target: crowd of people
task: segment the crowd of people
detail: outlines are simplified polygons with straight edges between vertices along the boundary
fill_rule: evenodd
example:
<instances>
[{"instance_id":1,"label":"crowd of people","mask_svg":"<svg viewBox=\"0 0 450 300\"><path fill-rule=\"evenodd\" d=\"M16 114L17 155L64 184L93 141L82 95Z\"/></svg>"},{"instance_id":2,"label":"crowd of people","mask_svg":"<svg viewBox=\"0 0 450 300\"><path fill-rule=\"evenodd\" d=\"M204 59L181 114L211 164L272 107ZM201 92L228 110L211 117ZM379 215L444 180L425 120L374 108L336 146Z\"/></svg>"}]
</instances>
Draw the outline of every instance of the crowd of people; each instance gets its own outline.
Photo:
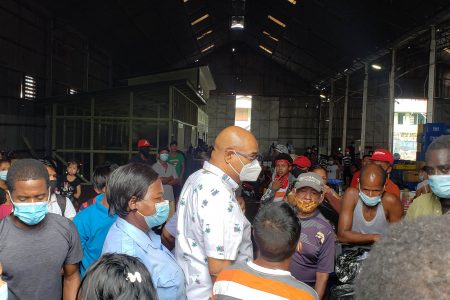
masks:
<instances>
[{"instance_id":1,"label":"crowd of people","mask_svg":"<svg viewBox=\"0 0 450 300\"><path fill-rule=\"evenodd\" d=\"M174 140L166 147L159 148L154 158L150 155L151 143L144 139L138 141L139 152L125 165L106 164L96 168L91 180L97 196L83 203L79 201L81 193L80 166L76 161L68 161L65 174L57 179L58 168L52 159L0 159L0 300L9 299L190 299L328 299L334 295L332 287L342 283L335 273L336 257L363 249L368 256L354 282L356 296L365 299L444 299L449 289L447 269L449 261L445 245L450 244L445 229L450 209L450 136L440 136L429 146L421 173L428 182L406 212L400 200L400 190L389 178L394 162L392 154L384 149L378 149L361 161L361 169L352 168L355 159L350 147L339 163L342 175L336 175L334 158L321 162L317 147L309 147L304 155L292 156L288 147L279 144L272 147L272 164L264 167L257 141L251 133L239 127L232 126L224 129L217 136L208 161L190 176L186 176L185 157ZM258 201L259 207L251 223L245 205L249 195ZM343 178L345 191L341 193L333 184L335 178ZM404 278L403 268L409 277Z\"/></svg>"}]
</instances>

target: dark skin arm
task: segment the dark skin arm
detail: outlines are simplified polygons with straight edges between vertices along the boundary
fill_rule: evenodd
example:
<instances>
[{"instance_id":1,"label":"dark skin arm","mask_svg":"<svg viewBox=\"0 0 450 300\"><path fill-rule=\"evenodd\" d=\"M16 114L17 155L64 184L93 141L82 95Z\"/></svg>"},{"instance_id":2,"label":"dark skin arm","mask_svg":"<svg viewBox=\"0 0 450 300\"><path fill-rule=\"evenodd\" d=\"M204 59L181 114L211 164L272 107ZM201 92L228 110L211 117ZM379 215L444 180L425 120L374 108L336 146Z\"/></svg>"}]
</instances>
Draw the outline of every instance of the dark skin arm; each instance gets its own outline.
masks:
<instances>
[{"instance_id":1,"label":"dark skin arm","mask_svg":"<svg viewBox=\"0 0 450 300\"><path fill-rule=\"evenodd\" d=\"M213 283L215 282L219 273L233 262L230 260L222 260L209 257L208 258L208 267L212 282Z\"/></svg>"},{"instance_id":2,"label":"dark skin arm","mask_svg":"<svg viewBox=\"0 0 450 300\"><path fill-rule=\"evenodd\" d=\"M385 192L383 196L382 201L386 216L389 222L390 223L394 223L400 221L403 216L404 211L403 206L401 202L395 195Z\"/></svg>"},{"instance_id":3,"label":"dark skin arm","mask_svg":"<svg viewBox=\"0 0 450 300\"><path fill-rule=\"evenodd\" d=\"M322 299L324 295L326 288L329 276L329 274L328 273L316 272L316 281L315 286L314 288L317 293L319 297L319 299Z\"/></svg>"},{"instance_id":4,"label":"dark skin arm","mask_svg":"<svg viewBox=\"0 0 450 300\"><path fill-rule=\"evenodd\" d=\"M74 300L76 299L76 295L80 284L80 277L78 264L69 264L63 266L64 278L63 299L66 300Z\"/></svg>"},{"instance_id":5,"label":"dark skin arm","mask_svg":"<svg viewBox=\"0 0 450 300\"><path fill-rule=\"evenodd\" d=\"M165 229L167 228L163 228L161 236L161 241L164 246L170 251L175 247L175 238Z\"/></svg>"},{"instance_id":6,"label":"dark skin arm","mask_svg":"<svg viewBox=\"0 0 450 300\"><path fill-rule=\"evenodd\" d=\"M348 244L369 244L373 243L379 239L380 235L378 234L364 234L352 231L353 213L357 203L359 197L358 194L358 190L354 188L348 188L344 194L341 205L341 209L339 217L338 233L337 237L340 242Z\"/></svg>"}]
</instances>

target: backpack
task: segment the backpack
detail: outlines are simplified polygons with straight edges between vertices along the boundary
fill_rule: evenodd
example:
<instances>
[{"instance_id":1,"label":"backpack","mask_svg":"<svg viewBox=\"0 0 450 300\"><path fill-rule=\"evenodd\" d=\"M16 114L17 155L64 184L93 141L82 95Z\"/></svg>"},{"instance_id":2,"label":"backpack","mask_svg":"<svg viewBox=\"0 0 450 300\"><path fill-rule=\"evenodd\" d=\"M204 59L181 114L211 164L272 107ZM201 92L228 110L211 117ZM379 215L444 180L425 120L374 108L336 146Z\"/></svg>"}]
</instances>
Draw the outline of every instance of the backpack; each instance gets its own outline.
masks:
<instances>
[{"instance_id":1,"label":"backpack","mask_svg":"<svg viewBox=\"0 0 450 300\"><path fill-rule=\"evenodd\" d=\"M66 208L67 198L59 194L55 194L57 199L57 202L61 210L61 213L63 217L65 216L65 212Z\"/></svg>"}]
</instances>

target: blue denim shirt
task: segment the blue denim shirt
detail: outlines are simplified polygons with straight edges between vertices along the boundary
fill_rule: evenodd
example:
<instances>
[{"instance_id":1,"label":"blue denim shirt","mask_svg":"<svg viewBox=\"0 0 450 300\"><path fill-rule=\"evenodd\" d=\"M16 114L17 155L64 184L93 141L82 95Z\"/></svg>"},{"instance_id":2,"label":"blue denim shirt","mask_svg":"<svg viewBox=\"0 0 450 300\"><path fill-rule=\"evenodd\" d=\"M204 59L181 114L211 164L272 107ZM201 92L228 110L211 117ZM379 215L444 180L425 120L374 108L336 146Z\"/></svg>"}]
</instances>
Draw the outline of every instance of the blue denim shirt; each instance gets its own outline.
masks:
<instances>
[{"instance_id":1,"label":"blue denim shirt","mask_svg":"<svg viewBox=\"0 0 450 300\"><path fill-rule=\"evenodd\" d=\"M152 281L157 291L159 300L171 300L186 299L185 286L185 278L182 270L176 262L174 257L170 251L161 244L160 236L156 234L151 230L146 233L119 217L111 227L104 242L102 253L121 253L140 258L152 276Z\"/></svg>"}]
</instances>

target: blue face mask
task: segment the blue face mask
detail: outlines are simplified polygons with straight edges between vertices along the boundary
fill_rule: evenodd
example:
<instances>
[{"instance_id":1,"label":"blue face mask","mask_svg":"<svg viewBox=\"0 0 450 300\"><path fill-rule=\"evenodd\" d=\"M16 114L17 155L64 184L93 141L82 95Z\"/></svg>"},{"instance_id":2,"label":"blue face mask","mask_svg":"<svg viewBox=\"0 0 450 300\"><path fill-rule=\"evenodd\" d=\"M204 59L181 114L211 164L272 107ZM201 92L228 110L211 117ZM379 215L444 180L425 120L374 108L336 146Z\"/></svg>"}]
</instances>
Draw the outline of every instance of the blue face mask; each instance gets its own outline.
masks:
<instances>
[{"instance_id":1,"label":"blue face mask","mask_svg":"<svg viewBox=\"0 0 450 300\"><path fill-rule=\"evenodd\" d=\"M439 198L448 199L450 198L450 175L432 175L434 176L429 176L428 181L429 179L429 184L433 193L439 197Z\"/></svg>"},{"instance_id":2,"label":"blue face mask","mask_svg":"<svg viewBox=\"0 0 450 300\"><path fill-rule=\"evenodd\" d=\"M360 190L359 195L360 199L368 206L374 206L378 205L381 201L381 195L376 196L372 197L368 196Z\"/></svg>"},{"instance_id":3,"label":"blue face mask","mask_svg":"<svg viewBox=\"0 0 450 300\"><path fill-rule=\"evenodd\" d=\"M0 171L0 180L6 181L7 177L7 175L8 171L6 170L2 171Z\"/></svg>"},{"instance_id":4,"label":"blue face mask","mask_svg":"<svg viewBox=\"0 0 450 300\"><path fill-rule=\"evenodd\" d=\"M156 213L155 214L150 216L146 216L142 214L138 211L139 214L143 216L149 228L152 228L158 226L162 224L167 220L169 213L170 208L168 199L163 201L155 204Z\"/></svg>"},{"instance_id":5,"label":"blue face mask","mask_svg":"<svg viewBox=\"0 0 450 300\"><path fill-rule=\"evenodd\" d=\"M163 161L168 161L169 157L169 154L167 153L164 153L160 154L160 160Z\"/></svg>"},{"instance_id":6,"label":"blue face mask","mask_svg":"<svg viewBox=\"0 0 450 300\"><path fill-rule=\"evenodd\" d=\"M44 218L48 212L48 202L49 198L44 202L19 203L13 201L10 193L8 192L12 203L14 207L13 214L17 217L24 223L28 225L35 225L41 222ZM50 192L49 195L50 198Z\"/></svg>"}]
</instances>

